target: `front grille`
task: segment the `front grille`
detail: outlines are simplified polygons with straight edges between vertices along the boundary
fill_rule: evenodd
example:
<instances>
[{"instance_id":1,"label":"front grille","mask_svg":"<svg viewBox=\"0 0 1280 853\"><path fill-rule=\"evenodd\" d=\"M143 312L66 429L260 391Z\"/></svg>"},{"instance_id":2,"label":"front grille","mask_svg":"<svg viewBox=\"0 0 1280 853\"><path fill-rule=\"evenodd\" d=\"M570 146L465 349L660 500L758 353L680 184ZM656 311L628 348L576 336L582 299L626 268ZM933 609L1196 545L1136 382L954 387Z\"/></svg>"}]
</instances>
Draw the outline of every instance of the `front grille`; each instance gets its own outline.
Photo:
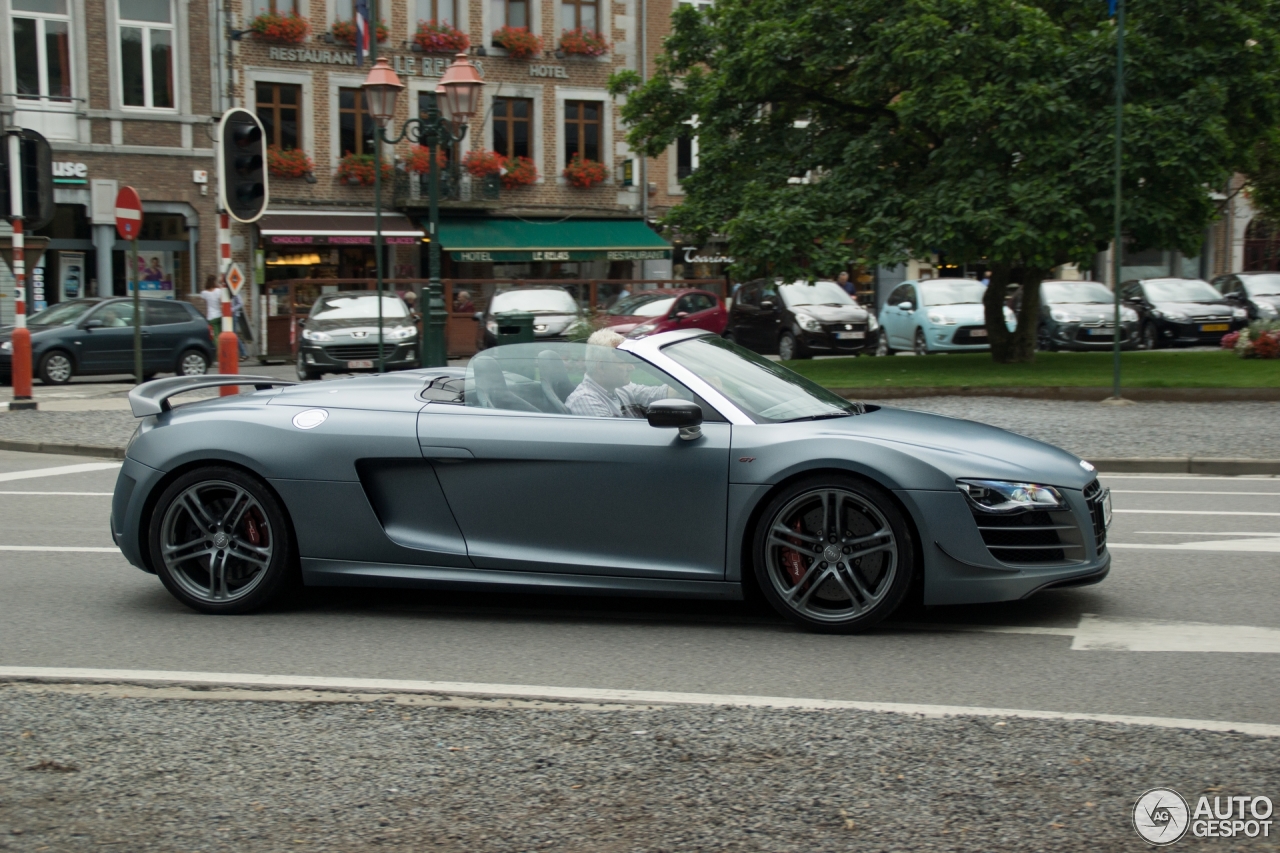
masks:
<instances>
[{"instance_id":1,"label":"front grille","mask_svg":"<svg viewBox=\"0 0 1280 853\"><path fill-rule=\"evenodd\" d=\"M1082 328L1077 331L1076 340L1083 342L1114 342L1114 329L1108 329L1107 334L1090 334L1088 329ZM1122 329L1121 334L1121 341L1127 340L1127 336Z\"/></svg>"},{"instance_id":2,"label":"front grille","mask_svg":"<svg viewBox=\"0 0 1280 853\"><path fill-rule=\"evenodd\" d=\"M337 360L366 360L378 358L378 344L375 342L371 344L341 345L324 348L327 353L331 357ZM384 356L389 356L393 354L396 348L395 344L384 342L383 347Z\"/></svg>"},{"instance_id":3,"label":"front grille","mask_svg":"<svg viewBox=\"0 0 1280 853\"><path fill-rule=\"evenodd\" d=\"M1098 481L1094 480L1084 488L1083 495L1089 508L1093 529L1096 552L1100 554L1105 547L1107 532L1104 505L1104 490Z\"/></svg>"},{"instance_id":4,"label":"front grille","mask_svg":"<svg viewBox=\"0 0 1280 853\"><path fill-rule=\"evenodd\" d=\"M1085 554L1078 527L1070 511L1027 511L1015 513L987 513L971 504L970 507L984 542L995 558L1001 562L1013 564L1054 563L1084 560Z\"/></svg>"},{"instance_id":5,"label":"front grille","mask_svg":"<svg viewBox=\"0 0 1280 853\"><path fill-rule=\"evenodd\" d=\"M1194 316L1189 318L1189 322L1200 323L1230 323L1232 319L1230 316L1225 316L1207 315L1205 316Z\"/></svg>"},{"instance_id":6,"label":"front grille","mask_svg":"<svg viewBox=\"0 0 1280 853\"><path fill-rule=\"evenodd\" d=\"M983 344L988 343L985 326L964 326L957 329L953 337L953 344ZM981 332L982 334L975 335L974 332Z\"/></svg>"}]
</instances>

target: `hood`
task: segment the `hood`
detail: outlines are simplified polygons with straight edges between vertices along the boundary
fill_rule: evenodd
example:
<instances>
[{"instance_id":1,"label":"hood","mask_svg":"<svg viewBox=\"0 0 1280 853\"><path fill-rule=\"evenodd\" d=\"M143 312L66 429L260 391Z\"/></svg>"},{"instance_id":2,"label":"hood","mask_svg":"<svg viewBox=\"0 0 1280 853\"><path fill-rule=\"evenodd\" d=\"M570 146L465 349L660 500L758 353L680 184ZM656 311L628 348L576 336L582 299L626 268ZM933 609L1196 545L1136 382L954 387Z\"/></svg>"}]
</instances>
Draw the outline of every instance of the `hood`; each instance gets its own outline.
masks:
<instances>
[{"instance_id":1,"label":"hood","mask_svg":"<svg viewBox=\"0 0 1280 853\"><path fill-rule=\"evenodd\" d=\"M1111 321L1114 317L1114 305L1099 303L1053 303L1042 306L1047 312L1056 311L1065 312L1079 317L1085 322ZM1122 305L1121 322L1132 321L1132 316L1126 314L1133 309Z\"/></svg>"},{"instance_id":2,"label":"hood","mask_svg":"<svg viewBox=\"0 0 1280 853\"><path fill-rule=\"evenodd\" d=\"M926 318L929 312L937 312L947 317L954 318L959 325L985 325L984 305L980 303L961 303L955 304L932 306L923 306Z\"/></svg>"},{"instance_id":3,"label":"hood","mask_svg":"<svg viewBox=\"0 0 1280 853\"><path fill-rule=\"evenodd\" d=\"M793 308L793 312L797 314L808 314L823 323L831 323L850 322L863 323L867 322L868 312L859 306L804 305Z\"/></svg>"},{"instance_id":4,"label":"hood","mask_svg":"<svg viewBox=\"0 0 1280 853\"><path fill-rule=\"evenodd\" d=\"M357 318L359 319L308 320L304 327L311 330L327 332L335 337L349 335L354 332L363 332L376 335L378 328L377 318ZM388 329L411 324L410 318L400 317L394 318L384 317L382 327Z\"/></svg>"},{"instance_id":5,"label":"hood","mask_svg":"<svg viewBox=\"0 0 1280 853\"><path fill-rule=\"evenodd\" d=\"M1256 304L1266 304L1280 311L1280 295L1260 295L1255 297L1251 297L1251 301Z\"/></svg>"},{"instance_id":6,"label":"hood","mask_svg":"<svg viewBox=\"0 0 1280 853\"><path fill-rule=\"evenodd\" d=\"M1223 317L1229 319L1234 315L1233 307L1223 302L1153 302L1152 304L1155 310L1167 313L1171 312L1184 314L1188 316L1204 316Z\"/></svg>"},{"instance_id":7,"label":"hood","mask_svg":"<svg viewBox=\"0 0 1280 853\"><path fill-rule=\"evenodd\" d=\"M623 335L626 335L638 326L646 322L657 324L665 318L649 318L634 316L614 317L606 326L605 328Z\"/></svg>"}]
</instances>

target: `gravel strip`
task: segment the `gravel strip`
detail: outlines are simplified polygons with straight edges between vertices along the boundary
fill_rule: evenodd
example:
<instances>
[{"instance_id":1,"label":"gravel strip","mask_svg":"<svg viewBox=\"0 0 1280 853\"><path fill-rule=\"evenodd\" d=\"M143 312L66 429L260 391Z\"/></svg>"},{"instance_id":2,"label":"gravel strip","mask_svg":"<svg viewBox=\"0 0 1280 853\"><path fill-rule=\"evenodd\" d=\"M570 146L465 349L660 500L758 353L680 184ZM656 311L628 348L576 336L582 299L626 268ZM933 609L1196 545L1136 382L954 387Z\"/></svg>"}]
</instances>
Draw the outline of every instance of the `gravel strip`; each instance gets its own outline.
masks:
<instances>
[{"instance_id":1,"label":"gravel strip","mask_svg":"<svg viewBox=\"0 0 1280 853\"><path fill-rule=\"evenodd\" d=\"M0 411L0 439L65 444L79 444L124 447L137 426L137 420L127 411L48 412L36 411Z\"/></svg>"},{"instance_id":2,"label":"gravel strip","mask_svg":"<svg viewBox=\"0 0 1280 853\"><path fill-rule=\"evenodd\" d=\"M1130 825L1131 805L1149 787L1168 784L1185 795L1266 795L1280 801L1280 739L1102 724L975 718L930 719L859 712L697 708L599 710L576 706L477 708L475 702L429 707L391 700L339 703L122 698L88 686L80 693L21 685L0 686L0 849L27 851L358 851L362 850L629 853L688 851L1083 851L1146 849ZM1180 849L1276 850L1275 831L1269 839L1183 839Z\"/></svg>"}]
</instances>

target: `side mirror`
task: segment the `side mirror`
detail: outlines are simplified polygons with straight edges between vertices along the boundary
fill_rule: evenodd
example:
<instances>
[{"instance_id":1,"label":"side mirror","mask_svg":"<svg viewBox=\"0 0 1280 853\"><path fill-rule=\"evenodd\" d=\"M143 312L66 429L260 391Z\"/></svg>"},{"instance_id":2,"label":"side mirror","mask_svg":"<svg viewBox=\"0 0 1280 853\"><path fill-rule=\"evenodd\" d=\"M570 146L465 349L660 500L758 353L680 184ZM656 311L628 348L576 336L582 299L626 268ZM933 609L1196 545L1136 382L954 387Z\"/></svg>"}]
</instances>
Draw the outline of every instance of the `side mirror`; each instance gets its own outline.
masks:
<instances>
[{"instance_id":1,"label":"side mirror","mask_svg":"<svg viewBox=\"0 0 1280 853\"><path fill-rule=\"evenodd\" d=\"M307 322L307 318L303 317L305 318L300 318L297 322L297 326L301 327L305 326Z\"/></svg>"},{"instance_id":2,"label":"side mirror","mask_svg":"<svg viewBox=\"0 0 1280 853\"><path fill-rule=\"evenodd\" d=\"M484 318L483 312L478 311L473 314L473 320L478 323L483 322Z\"/></svg>"},{"instance_id":3,"label":"side mirror","mask_svg":"<svg viewBox=\"0 0 1280 853\"><path fill-rule=\"evenodd\" d=\"M681 320L685 319L689 316L689 312L684 311L680 311L674 315L674 319Z\"/></svg>"},{"instance_id":4,"label":"side mirror","mask_svg":"<svg viewBox=\"0 0 1280 853\"><path fill-rule=\"evenodd\" d=\"M84 323L82 328L86 330L90 330L103 327L105 323L100 319L90 319Z\"/></svg>"},{"instance_id":5,"label":"side mirror","mask_svg":"<svg viewBox=\"0 0 1280 853\"><path fill-rule=\"evenodd\" d=\"M701 436L700 426L703 419L701 407L694 402L676 398L655 400L648 407L646 416L650 426L662 428L678 428L681 440L694 440Z\"/></svg>"},{"instance_id":6,"label":"side mirror","mask_svg":"<svg viewBox=\"0 0 1280 853\"><path fill-rule=\"evenodd\" d=\"M909 312L914 310L914 306L912 302L908 301L903 301L897 305L897 308L905 312Z\"/></svg>"},{"instance_id":7,"label":"side mirror","mask_svg":"<svg viewBox=\"0 0 1280 853\"><path fill-rule=\"evenodd\" d=\"M771 299L765 299L761 301L760 306L763 310L771 311L776 310L777 306L776 302Z\"/></svg>"}]
</instances>

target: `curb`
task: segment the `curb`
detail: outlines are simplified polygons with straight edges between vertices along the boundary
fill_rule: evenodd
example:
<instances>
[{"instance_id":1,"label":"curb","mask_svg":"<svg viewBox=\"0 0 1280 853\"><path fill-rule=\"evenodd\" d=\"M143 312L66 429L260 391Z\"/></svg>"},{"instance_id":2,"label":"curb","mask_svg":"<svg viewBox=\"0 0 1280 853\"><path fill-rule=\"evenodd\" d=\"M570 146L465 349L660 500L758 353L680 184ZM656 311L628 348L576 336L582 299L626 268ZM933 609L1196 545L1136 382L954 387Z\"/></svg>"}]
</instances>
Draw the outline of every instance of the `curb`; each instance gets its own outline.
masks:
<instances>
[{"instance_id":1,"label":"curb","mask_svg":"<svg viewBox=\"0 0 1280 853\"><path fill-rule=\"evenodd\" d=\"M45 442L31 442L0 439L0 450L104 458L123 459L125 455L125 448L108 446L80 444Z\"/></svg>"},{"instance_id":2,"label":"curb","mask_svg":"<svg viewBox=\"0 0 1280 853\"><path fill-rule=\"evenodd\" d=\"M886 400L941 396L1000 397L1070 401L1099 402L1112 396L1111 387L1071 386L960 386L879 387L829 388L833 392L848 399ZM1280 402L1280 388L1123 388L1123 398L1139 402Z\"/></svg>"}]
</instances>

